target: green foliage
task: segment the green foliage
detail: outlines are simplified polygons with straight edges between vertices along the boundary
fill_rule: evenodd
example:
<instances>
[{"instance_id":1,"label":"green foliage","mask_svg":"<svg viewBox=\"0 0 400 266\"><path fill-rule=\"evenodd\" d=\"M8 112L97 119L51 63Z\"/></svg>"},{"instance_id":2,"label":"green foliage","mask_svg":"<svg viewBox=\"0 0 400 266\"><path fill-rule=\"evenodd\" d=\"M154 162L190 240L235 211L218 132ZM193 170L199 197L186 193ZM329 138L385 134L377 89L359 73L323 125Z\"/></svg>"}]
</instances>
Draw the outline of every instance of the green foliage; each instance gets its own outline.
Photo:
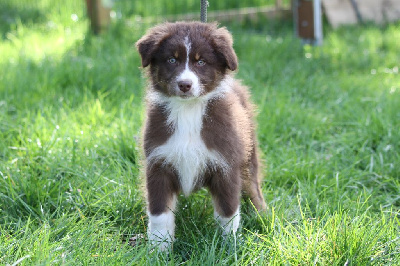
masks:
<instances>
[{"instance_id":1,"label":"green foliage","mask_svg":"<svg viewBox=\"0 0 400 266\"><path fill-rule=\"evenodd\" d=\"M324 47L303 46L293 37L291 24L274 22L259 23L256 30L235 24L227 25L234 35L235 46L240 62L238 77L251 88L253 98L258 107L258 135L262 156L265 162L263 189L269 208L265 214L257 215L248 202L243 202L241 227L236 238L223 241L212 217L212 203L207 191L202 190L186 199L180 195L176 216L177 228L174 250L170 255L153 252L143 239L133 248L126 240L135 234L146 234L147 221L142 189L140 138L144 114L143 98L146 82L139 67L141 62L133 44L150 25L116 20L106 34L96 37L87 33L88 22L84 16L83 1L69 1L65 6L44 1L26 1L24 8L19 1L1 2L0 20L7 16L7 24L1 23L0 56L0 264L44 265L61 264L158 264L280 264L360 265L400 263L399 213L400 201L400 78L399 74L400 50L400 23L381 26L370 25L326 30Z\"/></svg>"}]
</instances>

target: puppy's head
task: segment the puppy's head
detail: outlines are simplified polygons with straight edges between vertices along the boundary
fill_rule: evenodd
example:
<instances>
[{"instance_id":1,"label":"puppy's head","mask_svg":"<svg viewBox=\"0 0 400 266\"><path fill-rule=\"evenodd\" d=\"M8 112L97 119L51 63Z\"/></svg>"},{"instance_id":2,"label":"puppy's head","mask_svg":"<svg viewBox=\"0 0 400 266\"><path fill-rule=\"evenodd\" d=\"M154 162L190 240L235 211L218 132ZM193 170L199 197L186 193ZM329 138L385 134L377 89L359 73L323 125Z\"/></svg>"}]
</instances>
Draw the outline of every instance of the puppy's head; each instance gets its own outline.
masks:
<instances>
[{"instance_id":1,"label":"puppy's head","mask_svg":"<svg viewBox=\"0 0 400 266\"><path fill-rule=\"evenodd\" d=\"M149 71L152 88L163 93L164 95L172 97L191 98L201 96L213 91L228 72L236 70L238 65L237 58L232 46L233 43L231 34L224 28L218 28L216 24L210 24L195 22L178 22L176 23L168 23L162 24L153 28L135 44L137 47L142 59L142 67L149 67Z\"/></svg>"}]
</instances>

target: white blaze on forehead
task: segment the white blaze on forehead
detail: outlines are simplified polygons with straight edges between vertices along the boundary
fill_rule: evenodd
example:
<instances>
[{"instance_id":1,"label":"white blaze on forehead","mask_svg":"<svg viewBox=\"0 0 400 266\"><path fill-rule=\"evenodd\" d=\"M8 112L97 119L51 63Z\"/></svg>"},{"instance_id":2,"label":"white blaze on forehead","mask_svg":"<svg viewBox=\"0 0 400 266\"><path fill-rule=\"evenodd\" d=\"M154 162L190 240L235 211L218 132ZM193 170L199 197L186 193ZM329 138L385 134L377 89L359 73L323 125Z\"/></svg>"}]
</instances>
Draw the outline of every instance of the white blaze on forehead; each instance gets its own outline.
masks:
<instances>
[{"instance_id":1,"label":"white blaze on forehead","mask_svg":"<svg viewBox=\"0 0 400 266\"><path fill-rule=\"evenodd\" d=\"M177 77L176 81L178 82L184 80L188 80L192 81L192 83L191 94L196 97L200 95L201 91L200 82L198 77L189 67L189 56L191 49L191 43L188 36L186 36L184 40L184 45L186 49L186 55L187 55L185 64L185 68Z\"/></svg>"},{"instance_id":2,"label":"white blaze on forehead","mask_svg":"<svg viewBox=\"0 0 400 266\"><path fill-rule=\"evenodd\" d=\"M185 68L189 68L188 66L189 60L189 56L191 48L191 41L190 43L189 39L187 35L184 40L184 44L186 49L187 58Z\"/></svg>"}]
</instances>

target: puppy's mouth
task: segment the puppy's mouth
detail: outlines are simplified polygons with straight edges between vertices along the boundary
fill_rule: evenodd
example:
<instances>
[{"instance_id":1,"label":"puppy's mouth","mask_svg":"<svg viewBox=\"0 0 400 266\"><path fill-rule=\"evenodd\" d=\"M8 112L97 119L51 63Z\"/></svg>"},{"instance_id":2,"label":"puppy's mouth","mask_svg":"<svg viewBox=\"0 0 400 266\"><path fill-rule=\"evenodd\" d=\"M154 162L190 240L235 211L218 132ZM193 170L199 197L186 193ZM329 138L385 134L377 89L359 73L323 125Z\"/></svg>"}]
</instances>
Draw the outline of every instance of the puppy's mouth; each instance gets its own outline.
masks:
<instances>
[{"instance_id":1,"label":"puppy's mouth","mask_svg":"<svg viewBox=\"0 0 400 266\"><path fill-rule=\"evenodd\" d=\"M179 96L175 96L175 98L180 100L181 101L188 102L198 99L198 97L191 95L177 95Z\"/></svg>"},{"instance_id":2,"label":"puppy's mouth","mask_svg":"<svg viewBox=\"0 0 400 266\"><path fill-rule=\"evenodd\" d=\"M195 96L191 94L179 94L178 97L180 97L182 99L190 99L195 98Z\"/></svg>"},{"instance_id":3,"label":"puppy's mouth","mask_svg":"<svg viewBox=\"0 0 400 266\"><path fill-rule=\"evenodd\" d=\"M173 92L173 96L179 97L181 99L190 99L197 98L194 90L185 91L185 92L179 89L180 88L175 88Z\"/></svg>"}]
</instances>

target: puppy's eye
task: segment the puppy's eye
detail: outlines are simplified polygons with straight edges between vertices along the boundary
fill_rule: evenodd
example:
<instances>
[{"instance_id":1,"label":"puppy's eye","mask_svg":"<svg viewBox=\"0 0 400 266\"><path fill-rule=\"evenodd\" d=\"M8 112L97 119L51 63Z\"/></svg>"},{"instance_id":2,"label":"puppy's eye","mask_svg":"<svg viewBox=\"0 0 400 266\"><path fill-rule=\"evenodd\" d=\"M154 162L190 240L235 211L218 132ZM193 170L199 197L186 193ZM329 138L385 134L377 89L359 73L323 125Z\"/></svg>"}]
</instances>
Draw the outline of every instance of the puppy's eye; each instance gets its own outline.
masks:
<instances>
[{"instance_id":1,"label":"puppy's eye","mask_svg":"<svg viewBox=\"0 0 400 266\"><path fill-rule=\"evenodd\" d=\"M197 61L197 65L199 66L203 66L207 63L203 60L201 59Z\"/></svg>"},{"instance_id":2,"label":"puppy's eye","mask_svg":"<svg viewBox=\"0 0 400 266\"><path fill-rule=\"evenodd\" d=\"M177 62L177 60L173 57L172 57L167 60L168 62L168 63L172 64L176 64Z\"/></svg>"}]
</instances>

